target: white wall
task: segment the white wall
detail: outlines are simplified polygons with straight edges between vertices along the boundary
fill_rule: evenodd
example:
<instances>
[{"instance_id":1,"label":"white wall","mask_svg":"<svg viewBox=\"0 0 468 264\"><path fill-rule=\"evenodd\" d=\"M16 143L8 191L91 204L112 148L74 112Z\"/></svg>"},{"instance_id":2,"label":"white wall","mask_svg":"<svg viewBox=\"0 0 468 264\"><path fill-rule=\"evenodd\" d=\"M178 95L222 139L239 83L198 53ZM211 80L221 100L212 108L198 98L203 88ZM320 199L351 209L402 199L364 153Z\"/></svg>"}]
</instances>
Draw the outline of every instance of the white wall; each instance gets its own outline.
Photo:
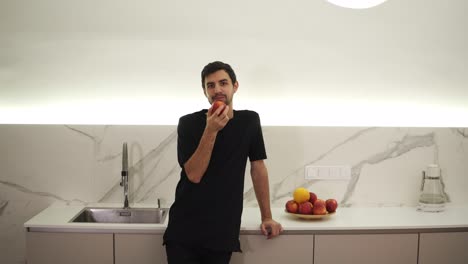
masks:
<instances>
[{"instance_id":1,"label":"white wall","mask_svg":"<svg viewBox=\"0 0 468 264\"><path fill-rule=\"evenodd\" d=\"M201 91L199 74L204 64L217 59L231 63L237 71L241 87L236 98L236 108L250 108L261 112L265 125L467 126L468 103L468 79L464 65L468 58L468 38L466 32L468 3L463 0L442 1L436 0L390 0L375 8L360 10L340 8L321 0L275 1L148 1L118 1L1 0L0 8L0 123L20 123L175 124L180 115L208 106ZM166 114L143 115L143 112L162 113ZM179 103L177 108L172 107L175 101Z\"/></svg>"}]
</instances>

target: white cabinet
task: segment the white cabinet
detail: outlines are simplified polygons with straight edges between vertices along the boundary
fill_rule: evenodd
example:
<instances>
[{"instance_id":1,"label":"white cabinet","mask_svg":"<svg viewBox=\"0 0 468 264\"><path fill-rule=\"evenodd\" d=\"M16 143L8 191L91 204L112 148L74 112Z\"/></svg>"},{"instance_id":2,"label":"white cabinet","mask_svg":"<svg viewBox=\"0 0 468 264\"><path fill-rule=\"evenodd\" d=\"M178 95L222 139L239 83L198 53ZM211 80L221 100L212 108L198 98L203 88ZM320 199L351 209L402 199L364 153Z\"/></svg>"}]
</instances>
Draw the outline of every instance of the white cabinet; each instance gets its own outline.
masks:
<instances>
[{"instance_id":1,"label":"white cabinet","mask_svg":"<svg viewBox=\"0 0 468 264\"><path fill-rule=\"evenodd\" d=\"M284 235L268 240L262 235L241 235L240 238L242 253L233 253L231 260L232 264L268 263L270 264L299 263L313 263L313 253L314 243L312 234L308 235Z\"/></svg>"},{"instance_id":2,"label":"white cabinet","mask_svg":"<svg viewBox=\"0 0 468 264\"><path fill-rule=\"evenodd\" d=\"M113 234L74 233L54 233L32 232L26 232L26 255L28 264L80 264L84 263L91 264L113 264Z\"/></svg>"},{"instance_id":3,"label":"white cabinet","mask_svg":"<svg viewBox=\"0 0 468 264\"><path fill-rule=\"evenodd\" d=\"M298 234L284 234L268 241L264 235L240 235L242 253L233 253L231 264L265 263L274 264L292 263L319 264L352 263L365 264L369 263L390 264L437 264L435 263L466 264L468 259L468 232L397 234ZM165 248L162 244L163 240L163 234L89 233L26 232L26 252L28 264L79 264L83 263L96 264L151 264L156 263L167 264Z\"/></svg>"},{"instance_id":4,"label":"white cabinet","mask_svg":"<svg viewBox=\"0 0 468 264\"><path fill-rule=\"evenodd\" d=\"M418 234L346 234L344 235L316 235L315 240L315 251L314 264L358 263L363 264L373 264L377 263L382 264L417 264L418 238Z\"/></svg>"},{"instance_id":5,"label":"white cabinet","mask_svg":"<svg viewBox=\"0 0 468 264\"><path fill-rule=\"evenodd\" d=\"M163 234L115 234L115 264L155 264L153 263L163 264L167 263L165 248L162 244L163 242Z\"/></svg>"},{"instance_id":6,"label":"white cabinet","mask_svg":"<svg viewBox=\"0 0 468 264\"><path fill-rule=\"evenodd\" d=\"M453 233L421 233L420 236L419 259L419 264L438 264L442 263L459 264L466 264L468 261L468 232L455 232Z\"/></svg>"}]
</instances>

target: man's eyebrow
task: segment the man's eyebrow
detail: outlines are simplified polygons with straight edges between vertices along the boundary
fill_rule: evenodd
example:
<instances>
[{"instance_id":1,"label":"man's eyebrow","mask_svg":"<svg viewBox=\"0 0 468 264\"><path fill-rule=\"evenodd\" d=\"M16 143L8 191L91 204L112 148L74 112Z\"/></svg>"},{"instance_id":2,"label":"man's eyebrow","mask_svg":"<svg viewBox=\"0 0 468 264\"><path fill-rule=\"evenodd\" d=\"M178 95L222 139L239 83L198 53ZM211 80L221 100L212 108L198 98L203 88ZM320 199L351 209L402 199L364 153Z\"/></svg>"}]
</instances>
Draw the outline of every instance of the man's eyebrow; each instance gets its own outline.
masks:
<instances>
[{"instance_id":1,"label":"man's eyebrow","mask_svg":"<svg viewBox=\"0 0 468 264\"><path fill-rule=\"evenodd\" d=\"M222 79L218 81L219 83L224 82L228 82L228 81L227 77L226 79ZM206 85L212 84L216 83L213 81L209 81L211 82L207 82Z\"/></svg>"}]
</instances>

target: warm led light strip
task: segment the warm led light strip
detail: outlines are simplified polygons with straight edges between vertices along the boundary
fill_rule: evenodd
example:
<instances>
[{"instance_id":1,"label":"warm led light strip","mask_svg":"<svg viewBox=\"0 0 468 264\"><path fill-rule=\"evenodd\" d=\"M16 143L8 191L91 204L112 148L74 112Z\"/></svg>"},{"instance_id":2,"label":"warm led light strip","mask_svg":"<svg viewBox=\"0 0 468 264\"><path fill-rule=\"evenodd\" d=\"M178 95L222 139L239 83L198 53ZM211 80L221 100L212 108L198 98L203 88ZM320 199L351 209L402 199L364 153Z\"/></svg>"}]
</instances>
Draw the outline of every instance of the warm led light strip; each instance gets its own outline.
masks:
<instances>
[{"instance_id":1,"label":"warm led light strip","mask_svg":"<svg viewBox=\"0 0 468 264\"><path fill-rule=\"evenodd\" d=\"M334 101L324 102L302 102L290 100L269 101L259 102L248 101L243 105L237 104L236 109L251 109L257 111L261 117L262 125L267 126L367 126L390 127L468 127L468 106L462 107L451 106L421 105L398 103L339 102ZM176 125L180 116L197 111L208 106L208 103L197 101L197 104L187 102L176 104L162 101L160 102L144 103L136 102L116 103L102 103L98 105L86 104L25 107L0 107L0 124L80 124L133 125Z\"/></svg>"}]
</instances>

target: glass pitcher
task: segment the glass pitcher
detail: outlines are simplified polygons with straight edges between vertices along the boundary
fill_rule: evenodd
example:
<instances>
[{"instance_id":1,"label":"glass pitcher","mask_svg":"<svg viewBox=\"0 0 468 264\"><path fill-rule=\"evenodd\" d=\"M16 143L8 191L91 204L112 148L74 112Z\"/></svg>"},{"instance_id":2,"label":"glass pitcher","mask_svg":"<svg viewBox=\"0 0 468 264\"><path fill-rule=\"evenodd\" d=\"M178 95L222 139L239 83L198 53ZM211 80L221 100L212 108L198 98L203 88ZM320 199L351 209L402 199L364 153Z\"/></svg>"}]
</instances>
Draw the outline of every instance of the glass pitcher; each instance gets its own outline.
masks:
<instances>
[{"instance_id":1,"label":"glass pitcher","mask_svg":"<svg viewBox=\"0 0 468 264\"><path fill-rule=\"evenodd\" d=\"M418 210L429 212L439 212L445 210L445 202L446 200L441 181L441 170L439 166L435 164L429 164L426 171L423 171L421 186L421 194L420 194Z\"/></svg>"}]
</instances>

